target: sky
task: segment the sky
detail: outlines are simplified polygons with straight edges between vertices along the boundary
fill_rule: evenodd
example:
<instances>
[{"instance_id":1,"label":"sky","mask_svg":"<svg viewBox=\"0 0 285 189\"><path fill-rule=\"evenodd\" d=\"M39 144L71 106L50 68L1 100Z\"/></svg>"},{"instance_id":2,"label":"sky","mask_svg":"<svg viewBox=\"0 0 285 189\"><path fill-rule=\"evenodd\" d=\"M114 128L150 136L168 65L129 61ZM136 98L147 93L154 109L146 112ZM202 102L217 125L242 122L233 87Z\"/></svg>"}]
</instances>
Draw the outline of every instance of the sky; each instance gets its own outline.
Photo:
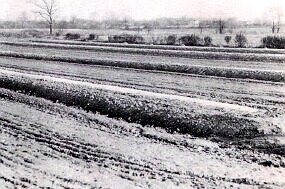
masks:
<instances>
[{"instance_id":1,"label":"sky","mask_svg":"<svg viewBox=\"0 0 285 189\"><path fill-rule=\"evenodd\" d=\"M230 17L235 17L241 20L254 20L259 19L261 20L268 17L270 7L282 7L285 11L285 0L56 0L58 5L57 19L69 19L75 16L79 18L98 20L102 20L108 18L122 18L126 17L138 20L148 20L163 17L186 17L197 18ZM33 12L34 8L30 1L34 0L0 0L0 20L16 20L25 12L31 20L37 18ZM285 13L283 19L285 18Z\"/></svg>"}]
</instances>

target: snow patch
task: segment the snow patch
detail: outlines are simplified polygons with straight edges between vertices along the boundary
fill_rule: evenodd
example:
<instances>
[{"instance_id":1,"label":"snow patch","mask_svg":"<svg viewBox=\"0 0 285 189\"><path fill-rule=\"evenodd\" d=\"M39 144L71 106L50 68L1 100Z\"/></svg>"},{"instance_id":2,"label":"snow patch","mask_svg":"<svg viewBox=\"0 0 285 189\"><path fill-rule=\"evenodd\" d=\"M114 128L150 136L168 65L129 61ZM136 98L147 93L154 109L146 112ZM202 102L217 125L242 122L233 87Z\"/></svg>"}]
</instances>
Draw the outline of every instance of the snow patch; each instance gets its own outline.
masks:
<instances>
[{"instance_id":1,"label":"snow patch","mask_svg":"<svg viewBox=\"0 0 285 189\"><path fill-rule=\"evenodd\" d=\"M58 78L49 76L35 75L23 73L1 69L0 68L0 73L3 74L13 75L27 77L34 79L41 80L48 80L46 81L65 83L78 85L83 86L91 87L91 88L110 91L120 93L141 96L145 96L155 98L171 100L177 100L182 101L188 103L193 103L202 106L214 107L219 108L237 111L245 113L256 113L261 110L254 108L233 104L224 103L213 101L201 99L182 96L176 95L167 94L159 93L152 92L129 88L108 85L98 84L87 82L71 80L70 79Z\"/></svg>"}]
</instances>

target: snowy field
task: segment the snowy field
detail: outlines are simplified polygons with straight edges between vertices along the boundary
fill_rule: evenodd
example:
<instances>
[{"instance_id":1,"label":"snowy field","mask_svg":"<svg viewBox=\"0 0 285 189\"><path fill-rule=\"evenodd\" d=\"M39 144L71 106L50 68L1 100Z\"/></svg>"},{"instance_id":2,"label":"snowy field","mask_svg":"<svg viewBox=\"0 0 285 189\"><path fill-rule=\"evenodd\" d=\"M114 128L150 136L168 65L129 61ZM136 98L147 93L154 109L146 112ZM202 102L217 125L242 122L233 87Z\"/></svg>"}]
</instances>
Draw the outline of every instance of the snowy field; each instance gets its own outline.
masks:
<instances>
[{"instance_id":1,"label":"snowy field","mask_svg":"<svg viewBox=\"0 0 285 189\"><path fill-rule=\"evenodd\" d=\"M231 188L285 188L285 182L285 66L285 50L239 49L211 48L167 49L167 47L114 46L110 45L69 43L65 41L40 41L2 42L0 44L0 184L5 188Z\"/></svg>"}]
</instances>

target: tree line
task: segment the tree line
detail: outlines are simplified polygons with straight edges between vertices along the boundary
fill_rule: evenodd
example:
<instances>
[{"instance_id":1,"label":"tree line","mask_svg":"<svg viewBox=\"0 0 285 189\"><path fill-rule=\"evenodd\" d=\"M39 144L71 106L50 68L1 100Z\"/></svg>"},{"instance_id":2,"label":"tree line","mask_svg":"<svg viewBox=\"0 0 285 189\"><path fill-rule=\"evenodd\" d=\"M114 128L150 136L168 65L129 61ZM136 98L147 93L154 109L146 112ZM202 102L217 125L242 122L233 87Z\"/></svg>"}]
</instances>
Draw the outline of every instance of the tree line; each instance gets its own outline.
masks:
<instances>
[{"instance_id":1,"label":"tree line","mask_svg":"<svg viewBox=\"0 0 285 189\"><path fill-rule=\"evenodd\" d=\"M150 32L153 29L198 28L202 34L205 29L210 28L216 29L216 33L224 34L227 28L229 30L249 26L260 26L271 27L272 33L279 33L281 28L281 19L283 15L282 9L278 8L271 8L270 10L271 18L272 22L252 23L241 22L231 18L227 19L222 18L209 20L201 20L186 18L185 17L179 18L162 18L154 20L146 21L135 21L130 18L118 19L107 19L103 21L96 21L92 20L80 19L74 16L69 21L63 20L56 20L56 16L60 11L56 0L33 0L32 4L34 7L34 14L38 15L41 19L41 21L32 21L27 18L24 13L18 21L4 21L0 22L0 28L49 28L50 35L52 35L54 28L61 29L61 30L68 29L114 29L137 30L139 31L144 29Z\"/></svg>"}]
</instances>

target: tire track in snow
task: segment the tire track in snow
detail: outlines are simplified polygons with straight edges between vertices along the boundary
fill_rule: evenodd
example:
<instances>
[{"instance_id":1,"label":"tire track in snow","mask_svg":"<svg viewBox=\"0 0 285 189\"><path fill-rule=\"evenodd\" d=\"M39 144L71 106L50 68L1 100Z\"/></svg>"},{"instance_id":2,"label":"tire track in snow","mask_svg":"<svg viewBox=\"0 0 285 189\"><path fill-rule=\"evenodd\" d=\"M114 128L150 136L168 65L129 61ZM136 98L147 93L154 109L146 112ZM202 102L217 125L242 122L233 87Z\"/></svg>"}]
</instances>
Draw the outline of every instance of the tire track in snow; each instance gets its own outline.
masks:
<instances>
[{"instance_id":1,"label":"tire track in snow","mask_svg":"<svg viewBox=\"0 0 285 189\"><path fill-rule=\"evenodd\" d=\"M44 186L45 182L48 186L52 181L57 184L52 186L77 188L76 186L86 187L103 184L108 184L99 179L97 183L91 180L84 181L71 173L67 174L61 174L52 169L48 170L44 170L39 163L42 161L46 162L50 159L72 162L74 162L78 168L77 174L87 174L84 170L89 169L94 171L99 168L103 170L108 170L106 174L114 173L126 183L136 183L137 186L145 186L144 180L154 186L158 186L156 182L161 182L168 186L170 181L170 183L179 184L178 188L185 186L194 186L198 187L203 185L211 188L217 185L230 186L245 186L248 184L262 186L282 186L272 182L263 183L262 180L253 180L249 178L242 179L234 176L203 175L197 169L195 174L196 161L202 163L200 166L211 168L204 164L208 161L195 160L196 154L202 159L208 156L224 163L230 165L231 163L219 159L223 157L220 153L224 151L224 149L201 143L194 138L189 138L186 140L185 136L177 136L182 146L178 144L173 145L166 140L175 142L173 134L161 137L159 132L152 130L149 135L140 135L141 131L137 133L132 130L123 130L125 135L121 134L120 127L112 127L114 123L123 123L106 119L105 122L106 126L119 131L112 134L98 129L104 125L93 125L91 120L86 119L82 122L81 116L89 116L83 111L55 104L49 107L50 102L32 97L17 95L17 93L9 92L16 98L21 101L27 98L33 106L42 108L33 109L33 107L21 104L15 104L11 101L0 101L1 105L7 104L9 108L0 111L1 138L8 141L0 141L0 149L5 149L8 154L12 153L16 155L16 161L5 158L3 162L10 162L10 166L18 166L18 171L22 169L23 173L13 173L10 178L8 174L0 179L9 180L13 183L18 183L18 186ZM177 160L182 157L178 153L187 153L194 170L187 166L189 170L180 169L172 164L169 166L166 160L161 161L158 164L156 158L162 158L163 154L159 155L153 159L146 154L143 159L137 159L141 155L130 155L127 151L122 154L123 148L114 148L91 138L93 135L84 134L87 128L89 132L95 129L98 137L102 137L109 140L115 140L117 145L122 144L122 141L127 141L129 148L141 154L138 150L149 143L160 148L168 147L168 153L177 148L175 160ZM53 117L60 117L65 120L57 122L57 126L51 122L41 118L46 117L49 121ZM235 158L229 156L231 161L240 161L238 158L238 150L228 148L229 152L237 155ZM48 179L41 183L41 176L35 177L32 176L27 179L22 175L30 176L34 172L39 174ZM263 167L251 162L251 166L243 160L235 165L246 164L248 168L257 166L262 169ZM259 162L267 156L263 154L254 153ZM4 164L0 163L2 170L9 170L9 164ZM68 119L74 119L75 123L63 125ZM186 141L191 147L190 149L183 147ZM68 115L78 115L79 117L71 117ZM175 163L183 165L183 161ZM146 147L145 149L151 150L152 148ZM37 115L34 119L31 115ZM124 127L129 128L128 123ZM250 156L251 152L245 152ZM64 168L70 171L69 167ZM272 160L273 156L268 157ZM86 125L81 123L90 123ZM63 129L67 126L67 130ZM46 109L46 106L51 108Z\"/></svg>"}]
</instances>

